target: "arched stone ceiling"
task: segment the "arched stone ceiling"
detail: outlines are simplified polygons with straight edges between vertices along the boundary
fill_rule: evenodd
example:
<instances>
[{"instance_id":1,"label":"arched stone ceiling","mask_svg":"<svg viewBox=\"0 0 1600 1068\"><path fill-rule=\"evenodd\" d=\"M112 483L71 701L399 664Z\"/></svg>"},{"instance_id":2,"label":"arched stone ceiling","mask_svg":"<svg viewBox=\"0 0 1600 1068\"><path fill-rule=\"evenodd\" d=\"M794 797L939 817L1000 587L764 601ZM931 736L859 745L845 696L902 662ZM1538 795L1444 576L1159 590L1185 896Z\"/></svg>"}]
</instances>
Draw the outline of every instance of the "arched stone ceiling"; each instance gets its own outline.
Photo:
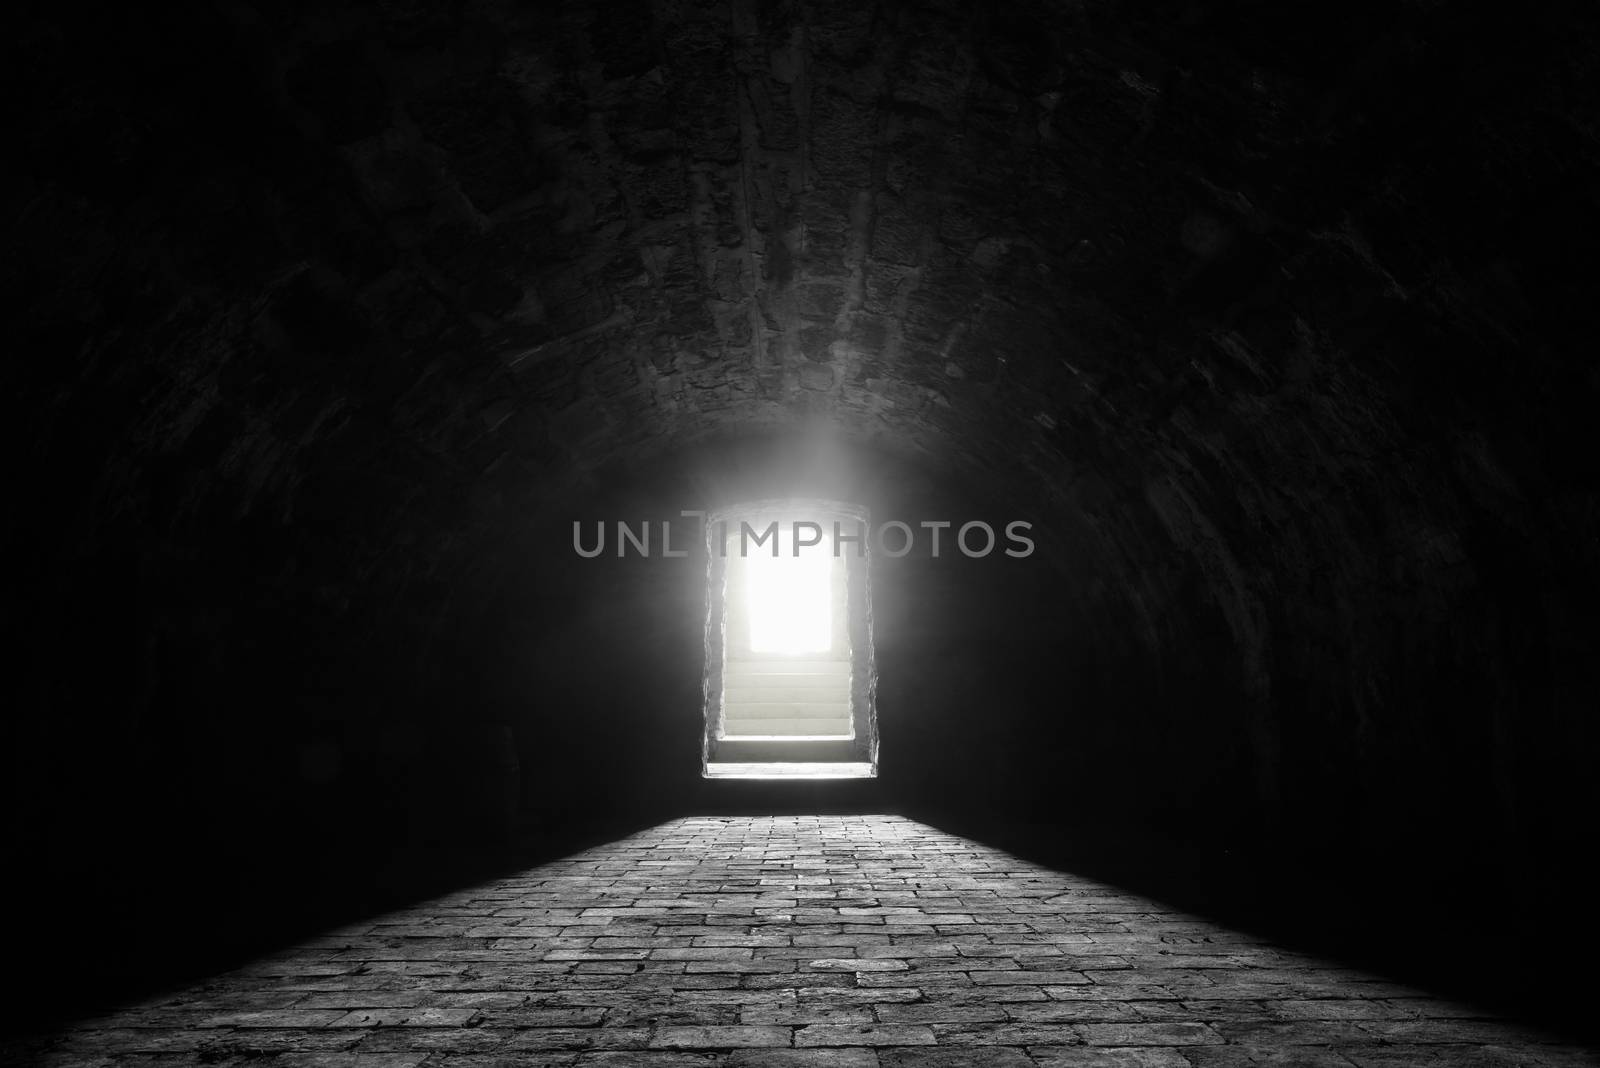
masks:
<instances>
[{"instance_id":1,"label":"arched stone ceiling","mask_svg":"<svg viewBox=\"0 0 1600 1068\"><path fill-rule=\"evenodd\" d=\"M462 530L516 520L548 489L726 432L820 428L974 475L1051 511L1068 543L1154 637L1196 568L1260 691L1273 671L1321 663L1325 638L1350 654L1334 671L1358 707L1377 680L1363 650L1380 635L1451 613L1478 588L1485 554L1525 542L1536 575L1594 574L1595 467L1587 429L1598 382L1584 345L1592 278L1562 265L1585 256L1597 221L1593 15L1572 4L1524 10L1423 3L1280 5L672 0L589 3L255 5L239 2L62 15L17 34L19 83L40 105L25 116L8 288L34 309L17 342L35 356L10 368L23 426L56 475L40 504L88 541L232 520L301 541L302 566L344 576L394 566L410 575L468 542Z\"/></svg>"}]
</instances>

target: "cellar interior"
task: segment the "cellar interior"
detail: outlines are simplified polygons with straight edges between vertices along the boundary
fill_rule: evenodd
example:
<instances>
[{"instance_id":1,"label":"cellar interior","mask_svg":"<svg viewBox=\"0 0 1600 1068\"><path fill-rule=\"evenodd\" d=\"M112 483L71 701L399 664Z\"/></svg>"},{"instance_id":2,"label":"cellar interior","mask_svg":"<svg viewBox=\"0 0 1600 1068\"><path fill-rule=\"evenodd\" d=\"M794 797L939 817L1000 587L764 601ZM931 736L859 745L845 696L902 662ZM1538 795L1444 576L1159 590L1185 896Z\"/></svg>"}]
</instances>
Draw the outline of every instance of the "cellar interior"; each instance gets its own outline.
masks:
<instances>
[{"instance_id":1,"label":"cellar interior","mask_svg":"<svg viewBox=\"0 0 1600 1068\"><path fill-rule=\"evenodd\" d=\"M1576 1029L1594 981L1583 974L1600 700L1600 507L1595 446L1596 14L1580 4L1064 2L678 0L266 3L186 0L147 9L66 3L11 19L12 142L4 271L17 314L3 373L20 477L6 526L16 591L7 720L10 887L31 1014L53 1022L192 980L321 930L683 817L894 814L1526 1018ZM708 562L691 511L789 495L849 502L912 530L910 551L870 555L878 775L852 781L712 781L701 776ZM980 521L999 534L993 552L964 553L956 530ZM618 555L618 522L658 539ZM1025 523L1031 552L1007 555L1010 523Z\"/></svg>"}]
</instances>

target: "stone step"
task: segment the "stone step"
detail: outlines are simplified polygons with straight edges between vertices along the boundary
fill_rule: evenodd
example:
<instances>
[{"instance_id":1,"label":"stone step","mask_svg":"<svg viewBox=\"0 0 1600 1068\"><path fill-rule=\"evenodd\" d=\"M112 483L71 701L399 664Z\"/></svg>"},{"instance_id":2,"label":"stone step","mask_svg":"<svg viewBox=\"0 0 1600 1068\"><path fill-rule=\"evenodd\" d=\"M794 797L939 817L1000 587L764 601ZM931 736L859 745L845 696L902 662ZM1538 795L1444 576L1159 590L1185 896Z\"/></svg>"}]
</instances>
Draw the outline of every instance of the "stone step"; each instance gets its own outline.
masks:
<instances>
[{"instance_id":1,"label":"stone step","mask_svg":"<svg viewBox=\"0 0 1600 1068\"><path fill-rule=\"evenodd\" d=\"M852 733L849 717L811 718L788 717L784 718L758 718L736 717L725 717L723 729L725 736L804 737L849 737Z\"/></svg>"},{"instance_id":2,"label":"stone step","mask_svg":"<svg viewBox=\"0 0 1600 1068\"><path fill-rule=\"evenodd\" d=\"M789 675L814 676L824 675L850 677L850 664L848 660L784 659L747 659L729 658L724 665L725 683L734 679L753 676L766 676Z\"/></svg>"},{"instance_id":3,"label":"stone step","mask_svg":"<svg viewBox=\"0 0 1600 1068\"><path fill-rule=\"evenodd\" d=\"M724 681L725 702L740 698L771 699L814 699L848 695L850 691L850 679L833 676L763 676Z\"/></svg>"},{"instance_id":4,"label":"stone step","mask_svg":"<svg viewBox=\"0 0 1600 1068\"><path fill-rule=\"evenodd\" d=\"M734 762L713 761L706 765L706 777L711 778L736 779L821 779L870 778L876 776L870 762L831 762L811 761L791 762L775 761L738 763ZM838 1063L858 1063L842 1061Z\"/></svg>"},{"instance_id":5,"label":"stone step","mask_svg":"<svg viewBox=\"0 0 1600 1068\"><path fill-rule=\"evenodd\" d=\"M856 750L856 741L852 739L782 739L778 740L726 739L717 742L715 759L719 762L816 761L852 761L861 759Z\"/></svg>"},{"instance_id":6,"label":"stone step","mask_svg":"<svg viewBox=\"0 0 1600 1068\"><path fill-rule=\"evenodd\" d=\"M846 695L841 695L840 699L832 701L800 701L724 702L723 713L725 719L850 719L850 706Z\"/></svg>"}]
</instances>

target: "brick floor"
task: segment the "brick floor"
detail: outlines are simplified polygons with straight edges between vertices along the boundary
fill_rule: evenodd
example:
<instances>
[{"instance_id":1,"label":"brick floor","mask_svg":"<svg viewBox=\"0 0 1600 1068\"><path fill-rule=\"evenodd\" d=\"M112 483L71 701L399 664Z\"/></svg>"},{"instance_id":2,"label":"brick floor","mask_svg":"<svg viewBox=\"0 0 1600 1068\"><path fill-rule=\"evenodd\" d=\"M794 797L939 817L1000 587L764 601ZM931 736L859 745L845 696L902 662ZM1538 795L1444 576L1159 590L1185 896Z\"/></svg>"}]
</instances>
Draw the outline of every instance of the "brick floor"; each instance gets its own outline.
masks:
<instances>
[{"instance_id":1,"label":"brick floor","mask_svg":"<svg viewBox=\"0 0 1600 1068\"><path fill-rule=\"evenodd\" d=\"M685 818L541 867L326 934L202 984L4 1051L13 1063L42 1065L468 1066L513 1065L775 1068L1023 1068L1285 1065L1350 1068L1600 1064L1593 1054L1396 983L1281 948L1081 877L1040 868L978 843L894 816Z\"/></svg>"}]
</instances>

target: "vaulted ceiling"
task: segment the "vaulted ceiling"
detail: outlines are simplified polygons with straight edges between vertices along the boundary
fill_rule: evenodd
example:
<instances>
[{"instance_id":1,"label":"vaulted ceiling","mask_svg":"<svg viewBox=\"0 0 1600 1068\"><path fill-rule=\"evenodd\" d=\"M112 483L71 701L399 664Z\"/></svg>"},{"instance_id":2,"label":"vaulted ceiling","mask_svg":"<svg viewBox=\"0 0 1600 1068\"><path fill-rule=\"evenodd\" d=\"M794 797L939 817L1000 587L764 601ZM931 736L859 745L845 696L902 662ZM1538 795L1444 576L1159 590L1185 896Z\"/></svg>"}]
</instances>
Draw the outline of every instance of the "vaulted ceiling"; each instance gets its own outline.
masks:
<instances>
[{"instance_id":1,"label":"vaulted ceiling","mask_svg":"<svg viewBox=\"0 0 1600 1068\"><path fill-rule=\"evenodd\" d=\"M353 589L366 582L425 616L500 573L494 544L585 487L708 438L794 431L826 435L970 479L1040 513L1085 590L1117 605L1133 639L1158 645L1193 626L1174 617L1194 597L1216 608L1248 692L1264 703L1314 677L1354 719L1392 683L1397 648L1446 619L1458 625L1437 655L1450 665L1508 656L1497 611L1541 603L1548 632L1562 634L1600 573L1592 412L1600 386L1588 343L1597 180L1595 22L1579 5L1162 3L677 0L259 5L240 1L107 11L72 5L14 35L18 100L5 287L27 308L4 375L41 481L25 546L63 562L110 551L162 576L205 558L341 625Z\"/></svg>"}]
</instances>

